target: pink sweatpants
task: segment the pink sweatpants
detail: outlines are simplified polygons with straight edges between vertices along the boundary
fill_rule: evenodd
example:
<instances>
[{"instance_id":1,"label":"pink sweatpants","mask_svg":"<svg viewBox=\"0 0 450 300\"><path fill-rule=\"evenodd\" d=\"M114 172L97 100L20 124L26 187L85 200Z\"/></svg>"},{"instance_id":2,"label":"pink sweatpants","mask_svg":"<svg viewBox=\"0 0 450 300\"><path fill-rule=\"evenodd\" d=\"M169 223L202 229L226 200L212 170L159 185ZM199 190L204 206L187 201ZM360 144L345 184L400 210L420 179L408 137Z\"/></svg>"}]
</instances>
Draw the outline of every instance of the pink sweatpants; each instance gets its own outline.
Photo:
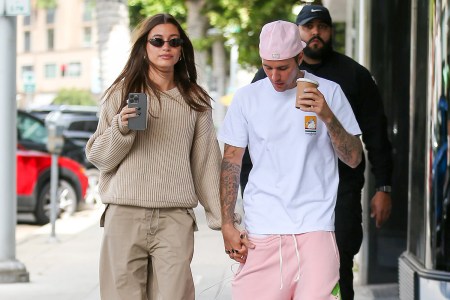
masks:
<instances>
[{"instance_id":1,"label":"pink sweatpants","mask_svg":"<svg viewBox=\"0 0 450 300\"><path fill-rule=\"evenodd\" d=\"M250 241L256 245L255 249L249 249L246 264L241 264L232 284L232 300L246 300L250 299L267 300L329 300L341 299L338 287L339 273L339 255L335 240L334 232L318 231L296 235L272 235L262 238L249 236Z\"/></svg>"}]
</instances>

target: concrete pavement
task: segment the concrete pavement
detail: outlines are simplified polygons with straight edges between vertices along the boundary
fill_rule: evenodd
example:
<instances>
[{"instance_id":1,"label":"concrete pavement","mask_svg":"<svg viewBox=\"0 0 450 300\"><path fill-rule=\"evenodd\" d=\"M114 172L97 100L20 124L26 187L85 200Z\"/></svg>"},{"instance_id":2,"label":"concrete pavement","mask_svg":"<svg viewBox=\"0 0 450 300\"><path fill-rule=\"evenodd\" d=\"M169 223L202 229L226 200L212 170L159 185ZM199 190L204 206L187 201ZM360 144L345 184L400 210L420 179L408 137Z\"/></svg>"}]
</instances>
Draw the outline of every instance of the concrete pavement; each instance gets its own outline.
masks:
<instances>
[{"instance_id":1,"label":"concrete pavement","mask_svg":"<svg viewBox=\"0 0 450 300\"><path fill-rule=\"evenodd\" d=\"M0 300L99 300L98 267L99 251L102 235L102 229L97 225L102 209L92 209L79 212L73 217L57 221L56 230L57 242L49 240L51 228L47 225L17 236L17 248L16 255L17 259L24 263L30 275L30 283L0 284ZM196 288L196 300L231 300L231 283L233 272L239 266L234 263L224 254L222 238L220 232L208 230L202 208L198 207L195 211L200 230L195 233L195 252L192 264L193 275ZM397 285L383 285L379 286L365 286L356 288L356 300L398 300Z\"/></svg>"},{"instance_id":2,"label":"concrete pavement","mask_svg":"<svg viewBox=\"0 0 450 300\"><path fill-rule=\"evenodd\" d=\"M17 234L16 258L25 265L30 275L30 283L0 284L0 300L99 300L98 269L99 252L102 235L102 229L97 225L103 208L82 211L70 218L58 220L56 224L56 237L58 241L52 241L50 237L51 227L47 225L31 230L30 226L26 226L26 230ZM221 299L231 299L230 292L230 285L232 273L231 268L233 264L223 252L223 244L220 232L209 230L206 225L206 221L202 209L196 208L196 214L200 229L195 235L195 253L192 263L193 275L196 287L196 299L202 300Z\"/></svg>"},{"instance_id":3,"label":"concrete pavement","mask_svg":"<svg viewBox=\"0 0 450 300\"><path fill-rule=\"evenodd\" d=\"M30 299L37 300L49 299L74 300L78 299L93 300L98 299L98 251L101 240L101 230L96 224L100 210L85 210L70 218L58 220L56 224L56 237L58 241L50 240L51 227L47 224L31 232L28 227L26 234L22 234L16 237L16 258L25 264L30 276L30 283L0 284L0 300L26 300Z\"/></svg>"}]
</instances>

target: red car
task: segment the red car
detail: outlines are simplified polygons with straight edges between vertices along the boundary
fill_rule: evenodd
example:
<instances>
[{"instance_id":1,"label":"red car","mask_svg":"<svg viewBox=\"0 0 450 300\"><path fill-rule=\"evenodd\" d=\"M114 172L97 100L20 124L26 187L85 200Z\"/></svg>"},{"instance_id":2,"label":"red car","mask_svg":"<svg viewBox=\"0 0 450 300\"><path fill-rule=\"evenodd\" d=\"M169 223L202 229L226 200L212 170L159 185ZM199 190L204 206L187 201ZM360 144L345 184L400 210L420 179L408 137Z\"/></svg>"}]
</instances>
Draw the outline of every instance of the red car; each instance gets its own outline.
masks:
<instances>
[{"instance_id":1,"label":"red car","mask_svg":"<svg viewBox=\"0 0 450 300\"><path fill-rule=\"evenodd\" d=\"M18 212L30 212L34 214L37 223L42 224L48 223L50 219L50 184L51 154L30 150L23 150L20 146L17 150L17 184ZM69 158L60 156L58 159L58 164L59 182L57 196L58 206L57 204L58 215L65 214L71 215L77 210L78 206L84 199L88 185L88 179L84 172L84 168L77 162Z\"/></svg>"}]
</instances>

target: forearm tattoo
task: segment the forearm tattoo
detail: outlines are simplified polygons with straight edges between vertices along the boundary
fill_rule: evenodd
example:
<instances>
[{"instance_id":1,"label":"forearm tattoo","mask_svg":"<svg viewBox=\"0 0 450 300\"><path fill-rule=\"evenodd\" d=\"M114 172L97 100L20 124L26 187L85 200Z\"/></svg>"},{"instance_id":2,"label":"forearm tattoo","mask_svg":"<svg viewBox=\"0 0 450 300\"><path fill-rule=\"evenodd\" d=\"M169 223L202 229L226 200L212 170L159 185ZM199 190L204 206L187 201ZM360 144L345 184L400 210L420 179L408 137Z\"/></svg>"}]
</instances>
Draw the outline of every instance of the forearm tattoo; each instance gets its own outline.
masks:
<instances>
[{"instance_id":1,"label":"forearm tattoo","mask_svg":"<svg viewBox=\"0 0 450 300\"><path fill-rule=\"evenodd\" d=\"M338 120L334 115L331 122L327 124L327 128L334 148L340 160L350 166L354 165L358 165L361 159L362 151L362 147L359 138L348 133L342 126Z\"/></svg>"},{"instance_id":2,"label":"forearm tattoo","mask_svg":"<svg viewBox=\"0 0 450 300\"><path fill-rule=\"evenodd\" d=\"M228 223L233 224L233 219L235 208L239 185L239 181L241 169L240 165L232 162L224 156L222 163L221 171L220 186L220 193L222 216L222 223L224 224Z\"/></svg>"}]
</instances>

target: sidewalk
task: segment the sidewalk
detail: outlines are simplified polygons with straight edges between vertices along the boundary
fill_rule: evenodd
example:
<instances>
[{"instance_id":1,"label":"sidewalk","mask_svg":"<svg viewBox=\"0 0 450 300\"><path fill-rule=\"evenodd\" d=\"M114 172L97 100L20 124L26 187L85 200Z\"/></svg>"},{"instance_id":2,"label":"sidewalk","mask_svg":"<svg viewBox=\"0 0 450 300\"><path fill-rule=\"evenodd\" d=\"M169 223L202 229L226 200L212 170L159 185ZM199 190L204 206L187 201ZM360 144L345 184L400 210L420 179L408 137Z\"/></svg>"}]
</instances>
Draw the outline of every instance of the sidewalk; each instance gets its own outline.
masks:
<instances>
[{"instance_id":1,"label":"sidewalk","mask_svg":"<svg viewBox=\"0 0 450 300\"><path fill-rule=\"evenodd\" d=\"M96 210L78 212L74 217L56 221L56 236L59 242L49 241L51 229L49 224L38 228L27 235L16 238L16 258L23 263L29 273L30 283L0 284L0 300L26 300L31 299L36 300L51 299L95 300L99 299L98 292L98 255L102 231L96 225L100 211Z\"/></svg>"},{"instance_id":2,"label":"sidewalk","mask_svg":"<svg viewBox=\"0 0 450 300\"><path fill-rule=\"evenodd\" d=\"M39 227L26 235L16 237L16 258L25 265L30 276L30 283L0 284L0 300L99 300L98 269L99 252L103 230L98 226L101 210L87 210L77 213L74 217L56 221L56 235L59 242L50 242L51 225ZM195 208L200 230L195 233L195 253L192 263L193 276L196 287L196 300L220 300L231 299L230 284L232 274L231 269L232 263L227 255L223 254L223 244L221 235L219 231L213 231L207 228L204 213L201 208Z\"/></svg>"},{"instance_id":3,"label":"sidewalk","mask_svg":"<svg viewBox=\"0 0 450 300\"><path fill-rule=\"evenodd\" d=\"M74 217L56 221L56 236L60 242L49 242L51 227L47 225L39 228L26 235L17 237L16 258L24 263L30 275L30 283L0 284L0 300L99 300L98 269L99 252L102 235L102 229L97 225L102 210L88 210L77 213ZM207 228L203 210L199 206L195 211L199 225L199 231L195 233L195 252L192 264L193 275L196 288L196 300L231 300L231 291L232 269L237 270L237 264L232 262L223 252L223 241L219 231L213 231ZM356 300L397 300L397 285L382 285L374 287L356 287Z\"/></svg>"}]
</instances>

